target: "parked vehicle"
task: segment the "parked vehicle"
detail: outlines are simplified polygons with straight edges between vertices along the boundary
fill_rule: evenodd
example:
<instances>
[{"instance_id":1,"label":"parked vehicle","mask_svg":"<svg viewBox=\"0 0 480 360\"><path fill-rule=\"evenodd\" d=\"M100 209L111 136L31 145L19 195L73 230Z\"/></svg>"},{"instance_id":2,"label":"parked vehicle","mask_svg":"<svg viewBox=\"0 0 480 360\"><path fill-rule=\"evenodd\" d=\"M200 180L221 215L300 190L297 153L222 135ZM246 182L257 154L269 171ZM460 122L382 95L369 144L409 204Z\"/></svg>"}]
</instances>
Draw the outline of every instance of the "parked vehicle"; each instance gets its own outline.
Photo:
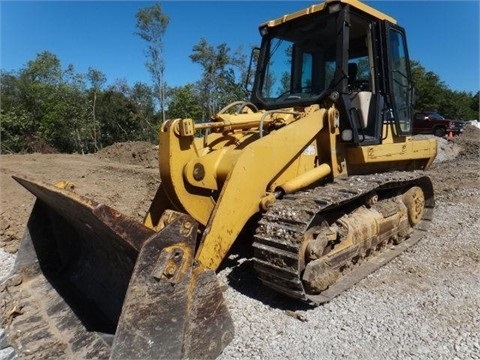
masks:
<instances>
[{"instance_id":1,"label":"parked vehicle","mask_svg":"<svg viewBox=\"0 0 480 360\"><path fill-rule=\"evenodd\" d=\"M434 134L435 136L442 137L448 134L457 135L463 132L465 126L465 122L460 120L453 120L445 118L437 112L426 111L415 113L414 117L413 128L413 134Z\"/></svg>"}]
</instances>

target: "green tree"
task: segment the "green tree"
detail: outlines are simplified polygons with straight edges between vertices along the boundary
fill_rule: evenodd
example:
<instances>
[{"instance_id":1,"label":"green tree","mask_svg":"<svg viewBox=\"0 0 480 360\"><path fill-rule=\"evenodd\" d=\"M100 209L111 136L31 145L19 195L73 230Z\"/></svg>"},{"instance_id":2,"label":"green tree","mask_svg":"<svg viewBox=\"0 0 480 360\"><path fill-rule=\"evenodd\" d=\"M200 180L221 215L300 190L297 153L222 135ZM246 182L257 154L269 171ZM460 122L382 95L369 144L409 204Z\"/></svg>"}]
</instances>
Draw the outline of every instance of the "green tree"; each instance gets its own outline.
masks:
<instances>
[{"instance_id":1,"label":"green tree","mask_svg":"<svg viewBox=\"0 0 480 360\"><path fill-rule=\"evenodd\" d=\"M88 70L87 77L90 82L91 86L91 92L93 93L92 110L92 130L93 144L96 151L101 147L101 142L99 145L99 139L102 135L97 132L99 128L96 116L96 109L97 97L99 92L102 88L106 81L106 76L100 71L96 69L89 67Z\"/></svg>"},{"instance_id":2,"label":"green tree","mask_svg":"<svg viewBox=\"0 0 480 360\"><path fill-rule=\"evenodd\" d=\"M41 84L57 86L61 84L62 80L62 71L60 61L56 55L48 51L44 51L36 55L35 60L32 60L27 63L27 68L23 71L23 75L27 76L31 82L36 83L41 83Z\"/></svg>"},{"instance_id":3,"label":"green tree","mask_svg":"<svg viewBox=\"0 0 480 360\"><path fill-rule=\"evenodd\" d=\"M152 89L147 85L143 83L137 82L130 91L129 96L134 105L134 115L138 124L141 134L142 140L154 142L157 141L157 133L159 124L159 120L155 114L154 98Z\"/></svg>"},{"instance_id":4,"label":"green tree","mask_svg":"<svg viewBox=\"0 0 480 360\"><path fill-rule=\"evenodd\" d=\"M475 120L473 119L480 120L480 107L479 103L480 97L480 91L479 91L474 95L472 97L470 103L470 109L472 110L472 114L474 114L474 116L469 120Z\"/></svg>"},{"instance_id":5,"label":"green tree","mask_svg":"<svg viewBox=\"0 0 480 360\"><path fill-rule=\"evenodd\" d=\"M135 34L139 36L148 43L148 48L146 54L148 59L146 65L152 77L154 88L156 92L162 114L162 121L165 121L165 98L166 84L164 80L165 64L163 54L164 45L163 40L165 32L169 23L169 17L162 11L160 4L158 4L138 10L136 14L136 26L138 30Z\"/></svg>"},{"instance_id":6,"label":"green tree","mask_svg":"<svg viewBox=\"0 0 480 360\"><path fill-rule=\"evenodd\" d=\"M27 112L25 106L24 102L22 98L24 95L21 91L21 82L17 74L10 72L0 71L0 89L1 93L0 100L0 109L4 111L4 113L12 111Z\"/></svg>"},{"instance_id":7,"label":"green tree","mask_svg":"<svg viewBox=\"0 0 480 360\"><path fill-rule=\"evenodd\" d=\"M59 88L57 92L52 92L50 96L46 99L46 110L41 120L38 133L40 137L60 151L69 153L74 152L81 152L79 153L91 152L95 150L92 141L92 131L89 120L90 114L90 105L86 93L76 88L63 84Z\"/></svg>"},{"instance_id":8,"label":"green tree","mask_svg":"<svg viewBox=\"0 0 480 360\"><path fill-rule=\"evenodd\" d=\"M4 131L2 141L12 140L17 150L28 149L28 142L34 139L41 139L61 151L69 152L82 150L81 144L88 150L90 139L87 122L89 105L88 99L85 95L85 85L83 76L75 72L73 65L69 65L64 71L57 56L47 51L40 53L33 59L15 73L2 75L2 81L6 80L5 87L2 83L2 105L3 114L10 120L17 119L18 125L10 127L8 131ZM9 131L14 129L14 133Z\"/></svg>"},{"instance_id":9,"label":"green tree","mask_svg":"<svg viewBox=\"0 0 480 360\"><path fill-rule=\"evenodd\" d=\"M212 117L218 110L232 101L244 99L246 95L244 91L241 79L245 79L246 75L241 73L241 69L246 69L245 61L245 57L241 55L240 50L232 55L229 47L224 43L217 46L210 45L206 39L202 38L193 48L193 52L190 56L191 60L201 66L202 70L202 77L198 84L203 111L203 119ZM240 81L236 80L240 77Z\"/></svg>"},{"instance_id":10,"label":"green tree","mask_svg":"<svg viewBox=\"0 0 480 360\"><path fill-rule=\"evenodd\" d=\"M194 84L189 84L182 86L169 89L169 99L170 97L168 112L169 118L191 118L195 120L199 120L202 119L202 109L201 105L200 96L197 89Z\"/></svg>"},{"instance_id":11,"label":"green tree","mask_svg":"<svg viewBox=\"0 0 480 360\"><path fill-rule=\"evenodd\" d=\"M106 146L110 145L116 142L140 140L140 128L135 118L135 105L124 91L118 91L118 87L112 85L100 94L97 101L97 117L102 119L100 126L100 130L102 134L102 143Z\"/></svg>"},{"instance_id":12,"label":"green tree","mask_svg":"<svg viewBox=\"0 0 480 360\"><path fill-rule=\"evenodd\" d=\"M415 106L418 110L439 110L442 101L446 90L446 86L435 73L428 71L417 61L411 61L412 76L414 83L417 98Z\"/></svg>"},{"instance_id":13,"label":"green tree","mask_svg":"<svg viewBox=\"0 0 480 360\"><path fill-rule=\"evenodd\" d=\"M31 133L31 135L36 135L42 120L48 110L47 105L55 92L56 93L62 81L62 74L61 65L57 56L47 51L43 51L37 55L34 60L28 61L27 66L19 71L18 82L21 101L26 109L31 115L33 119Z\"/></svg>"},{"instance_id":14,"label":"green tree","mask_svg":"<svg viewBox=\"0 0 480 360\"><path fill-rule=\"evenodd\" d=\"M22 110L18 111L11 110L6 113L2 107L0 110L1 123L0 130L0 153L17 153L25 152L28 146L28 140L26 135L31 127L31 118L29 114Z\"/></svg>"},{"instance_id":15,"label":"green tree","mask_svg":"<svg viewBox=\"0 0 480 360\"><path fill-rule=\"evenodd\" d=\"M116 80L114 84L105 90L106 77L100 70L89 68L87 74L77 73L73 65L69 65L64 69L56 56L48 52L41 52L35 59L28 62L26 66L15 72L0 72L0 104L2 120L1 133L1 152L13 152L30 151L32 140L40 140L62 152L75 152L86 153L95 151L104 146L118 141L139 140L156 141L159 120L155 112L155 101L150 86L137 82L132 88L122 79Z\"/></svg>"},{"instance_id":16,"label":"green tree","mask_svg":"<svg viewBox=\"0 0 480 360\"><path fill-rule=\"evenodd\" d=\"M412 75L416 92L416 99L415 108L418 110L426 110L437 111L446 117L460 119L474 119L478 118L478 93L477 96L477 107L475 107L475 97L470 93L463 91L455 91L450 89L440 78L437 74L424 68L418 61L411 61Z\"/></svg>"}]
</instances>

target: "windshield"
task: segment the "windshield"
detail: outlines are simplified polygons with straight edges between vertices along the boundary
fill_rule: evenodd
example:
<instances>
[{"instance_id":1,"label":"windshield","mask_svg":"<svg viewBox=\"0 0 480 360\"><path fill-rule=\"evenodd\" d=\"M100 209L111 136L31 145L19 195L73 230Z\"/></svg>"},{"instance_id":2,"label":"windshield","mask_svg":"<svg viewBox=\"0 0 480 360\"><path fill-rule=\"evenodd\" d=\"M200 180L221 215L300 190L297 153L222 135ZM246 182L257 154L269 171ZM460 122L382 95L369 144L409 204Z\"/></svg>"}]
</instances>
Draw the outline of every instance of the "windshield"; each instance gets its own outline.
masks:
<instances>
[{"instance_id":1,"label":"windshield","mask_svg":"<svg viewBox=\"0 0 480 360\"><path fill-rule=\"evenodd\" d=\"M445 120L445 118L441 115L437 113L431 113L428 115L429 119L434 120Z\"/></svg>"},{"instance_id":2,"label":"windshield","mask_svg":"<svg viewBox=\"0 0 480 360\"><path fill-rule=\"evenodd\" d=\"M276 29L264 44L264 48L266 52L262 83L260 89L260 95L263 101L268 104L315 100L327 89L331 86L336 66L336 47L335 18L322 16L314 21L310 19L291 26Z\"/></svg>"}]
</instances>

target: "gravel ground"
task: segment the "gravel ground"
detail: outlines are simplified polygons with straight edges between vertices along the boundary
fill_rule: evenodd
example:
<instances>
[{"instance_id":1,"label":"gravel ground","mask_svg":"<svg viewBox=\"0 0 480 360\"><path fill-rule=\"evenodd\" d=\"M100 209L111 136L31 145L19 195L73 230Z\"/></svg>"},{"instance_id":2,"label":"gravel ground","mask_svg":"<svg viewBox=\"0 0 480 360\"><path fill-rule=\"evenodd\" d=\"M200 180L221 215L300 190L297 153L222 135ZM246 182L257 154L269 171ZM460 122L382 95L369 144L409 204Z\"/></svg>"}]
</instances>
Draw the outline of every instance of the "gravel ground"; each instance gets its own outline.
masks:
<instances>
[{"instance_id":1,"label":"gravel ground","mask_svg":"<svg viewBox=\"0 0 480 360\"><path fill-rule=\"evenodd\" d=\"M234 340L224 351L219 359L337 359L341 358L356 359L480 359L480 221L480 165L479 148L480 138L478 130L466 143L463 138L453 143L441 139L439 145L440 155L429 173L433 181L437 198L434 218L430 231L419 243L327 304L317 307L310 307L281 297L262 287L255 277L249 253L240 251L231 255L219 275L220 281L226 284L225 297L234 321L236 332ZM0 249L0 278L6 276L11 270L15 256ZM0 359L6 359L13 354L9 348L0 351Z\"/></svg>"},{"instance_id":2,"label":"gravel ground","mask_svg":"<svg viewBox=\"0 0 480 360\"><path fill-rule=\"evenodd\" d=\"M432 231L415 246L329 303L315 308L298 308L295 303L278 300L266 290L258 288L253 296L237 291L232 285L225 294L235 323L236 333L235 339L225 350L220 359L238 359L243 358L276 359L316 358L329 359L392 359L405 358L428 359L480 359L480 290L478 282L480 278L480 224L475 214L480 209L479 204L450 203L439 201L437 205ZM250 267L244 266L243 274L236 277L250 277ZM226 269L222 274L227 282L229 276ZM252 278L247 283L258 285ZM478 187L473 195L480 196Z\"/></svg>"}]
</instances>

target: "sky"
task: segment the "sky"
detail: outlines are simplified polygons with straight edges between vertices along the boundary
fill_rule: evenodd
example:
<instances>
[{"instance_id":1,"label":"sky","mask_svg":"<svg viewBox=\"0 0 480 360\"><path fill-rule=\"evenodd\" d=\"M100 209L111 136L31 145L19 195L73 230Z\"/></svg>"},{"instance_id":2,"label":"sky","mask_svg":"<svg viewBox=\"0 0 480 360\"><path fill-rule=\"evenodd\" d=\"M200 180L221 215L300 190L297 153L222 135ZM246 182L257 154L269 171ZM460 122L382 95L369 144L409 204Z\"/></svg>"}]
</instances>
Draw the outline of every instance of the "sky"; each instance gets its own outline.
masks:
<instances>
[{"instance_id":1,"label":"sky","mask_svg":"<svg viewBox=\"0 0 480 360\"><path fill-rule=\"evenodd\" d=\"M151 78L145 66L147 43L135 34L135 13L141 8L153 5L153 2L133 1L0 1L0 69L7 71L15 71L21 69L40 52L47 50L59 57L63 68L73 64L77 72L86 73L90 67L100 70L106 75L108 85L118 79L125 79L130 86L137 82L151 83ZM410 58L419 61L427 70L436 73L445 84L453 90L475 93L480 89L479 37L480 1L379 1L365 1L365 3L397 19L399 25L406 29ZM161 1L162 10L171 18L164 37L164 50L166 68L165 77L169 86L179 86L199 80L202 72L199 66L189 59L193 47L203 36L212 46L227 43L233 51L241 45L247 55L251 46L260 44L258 27L261 23L304 8L318 2L303 1L176 1Z\"/></svg>"}]
</instances>

